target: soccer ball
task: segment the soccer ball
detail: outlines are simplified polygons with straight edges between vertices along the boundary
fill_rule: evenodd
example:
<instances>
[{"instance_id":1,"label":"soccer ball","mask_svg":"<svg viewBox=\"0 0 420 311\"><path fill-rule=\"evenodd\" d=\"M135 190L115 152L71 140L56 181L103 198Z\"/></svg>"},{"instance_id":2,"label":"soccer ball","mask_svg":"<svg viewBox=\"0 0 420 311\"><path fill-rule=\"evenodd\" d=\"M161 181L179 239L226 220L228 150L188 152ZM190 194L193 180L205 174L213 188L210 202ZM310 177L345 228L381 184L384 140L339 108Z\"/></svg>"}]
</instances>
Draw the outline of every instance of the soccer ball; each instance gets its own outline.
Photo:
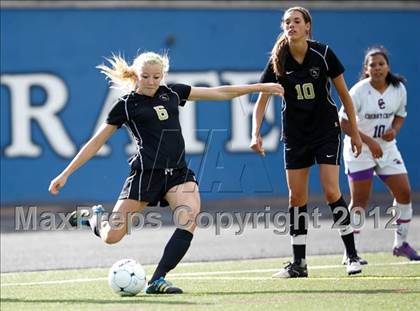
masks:
<instances>
[{"instance_id":1,"label":"soccer ball","mask_svg":"<svg viewBox=\"0 0 420 311\"><path fill-rule=\"evenodd\" d=\"M132 259L122 259L113 264L109 271L108 278L108 283L111 289L116 293L121 296L133 296L137 294L142 291L146 284L146 277L145 272L142 266L136 261Z\"/></svg>"}]
</instances>

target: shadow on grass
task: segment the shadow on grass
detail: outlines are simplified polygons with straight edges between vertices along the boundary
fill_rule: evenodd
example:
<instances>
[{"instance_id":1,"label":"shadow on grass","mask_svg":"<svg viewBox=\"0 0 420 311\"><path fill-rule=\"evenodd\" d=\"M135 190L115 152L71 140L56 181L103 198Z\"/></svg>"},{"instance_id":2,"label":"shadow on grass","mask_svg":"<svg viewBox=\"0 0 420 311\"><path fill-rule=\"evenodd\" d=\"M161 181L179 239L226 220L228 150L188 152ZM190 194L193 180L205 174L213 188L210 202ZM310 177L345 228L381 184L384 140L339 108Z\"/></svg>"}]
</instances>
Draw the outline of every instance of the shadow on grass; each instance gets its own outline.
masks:
<instances>
[{"instance_id":1,"label":"shadow on grass","mask_svg":"<svg viewBox=\"0 0 420 311\"><path fill-rule=\"evenodd\" d=\"M376 289L368 290L370 289L362 290L350 290L352 289L344 290L324 290L320 289L308 290L303 289L301 290L288 290L280 289L277 291L270 290L268 291L243 291L211 292L208 291L204 292L200 292L190 293L189 295L195 296L208 295L218 295L222 296L237 295L244 295L267 294L280 294L278 295L287 294L345 294L349 295L360 294L366 295L389 294L393 294L391 293L400 294L402 293L409 294L407 293L416 294L420 293L420 290L400 289Z\"/></svg>"},{"instance_id":2,"label":"shadow on grass","mask_svg":"<svg viewBox=\"0 0 420 311\"><path fill-rule=\"evenodd\" d=\"M140 296L136 297L127 297L120 300L89 299L33 299L7 298L1 299L1 303L49 303L88 304L128 304L156 304L179 305L202 305L207 304L202 302L194 302L182 300L180 301L169 301L161 299L154 299L157 297L149 296ZM167 298L174 297L173 295L168 295Z\"/></svg>"}]
</instances>

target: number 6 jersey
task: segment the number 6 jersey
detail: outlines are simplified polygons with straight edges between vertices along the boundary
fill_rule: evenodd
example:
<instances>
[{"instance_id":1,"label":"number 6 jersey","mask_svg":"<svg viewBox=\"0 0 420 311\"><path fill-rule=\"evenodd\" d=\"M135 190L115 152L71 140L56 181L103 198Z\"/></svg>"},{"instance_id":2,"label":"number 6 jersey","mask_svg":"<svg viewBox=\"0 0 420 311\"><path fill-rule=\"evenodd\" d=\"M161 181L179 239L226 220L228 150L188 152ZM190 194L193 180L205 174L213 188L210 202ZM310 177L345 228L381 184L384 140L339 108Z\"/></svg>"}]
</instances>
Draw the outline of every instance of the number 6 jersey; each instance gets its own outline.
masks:
<instances>
[{"instance_id":1,"label":"number 6 jersey","mask_svg":"<svg viewBox=\"0 0 420 311\"><path fill-rule=\"evenodd\" d=\"M122 97L115 103L108 115L106 123L119 127L125 125L134 138L137 144L137 154L130 159L130 165L135 169L140 170L174 168L181 168L186 166L185 157L185 145L179 120L179 106L184 106L192 88L188 85L180 84L175 84L170 86L161 85L153 97L151 97L133 92Z\"/></svg>"}]
</instances>

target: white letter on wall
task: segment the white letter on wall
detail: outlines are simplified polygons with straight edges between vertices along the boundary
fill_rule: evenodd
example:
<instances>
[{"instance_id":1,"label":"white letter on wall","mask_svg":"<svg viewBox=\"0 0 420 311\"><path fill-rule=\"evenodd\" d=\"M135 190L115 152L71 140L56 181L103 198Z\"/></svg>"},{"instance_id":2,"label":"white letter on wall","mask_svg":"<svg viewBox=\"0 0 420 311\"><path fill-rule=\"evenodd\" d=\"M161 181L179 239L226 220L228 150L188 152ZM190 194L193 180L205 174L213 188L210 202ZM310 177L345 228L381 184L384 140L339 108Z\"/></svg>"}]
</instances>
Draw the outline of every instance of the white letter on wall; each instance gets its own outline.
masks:
<instances>
[{"instance_id":1,"label":"white letter on wall","mask_svg":"<svg viewBox=\"0 0 420 311\"><path fill-rule=\"evenodd\" d=\"M226 145L228 151L237 152L250 151L249 145L251 137L250 138L252 123L251 115L252 116L254 105L250 100L250 95L244 96L233 98L231 107L232 115L232 140ZM258 79L258 72L224 72L222 75L222 80L232 84L244 84L255 83ZM278 127L274 127L271 131L263 137L264 139L264 146L265 150L270 151L274 150L277 148L279 141L280 131ZM274 105L268 101L265 117L267 122L274 123L275 121L275 112Z\"/></svg>"},{"instance_id":2,"label":"white letter on wall","mask_svg":"<svg viewBox=\"0 0 420 311\"><path fill-rule=\"evenodd\" d=\"M70 157L74 155L76 151L75 146L66 132L62 122L56 114L64 107L67 101L68 95L66 87L62 80L56 76L49 74L18 74L14 75L2 75L1 79L1 83L6 85L10 90L11 120L11 144L5 150L5 155L9 157L16 157L20 156L33 157L38 157L41 153L41 148L32 142L31 123L32 119L37 122L54 150L61 156L66 157ZM30 91L32 86L37 86L43 88L46 94L46 100L43 105L31 106L31 96Z\"/></svg>"}]
</instances>

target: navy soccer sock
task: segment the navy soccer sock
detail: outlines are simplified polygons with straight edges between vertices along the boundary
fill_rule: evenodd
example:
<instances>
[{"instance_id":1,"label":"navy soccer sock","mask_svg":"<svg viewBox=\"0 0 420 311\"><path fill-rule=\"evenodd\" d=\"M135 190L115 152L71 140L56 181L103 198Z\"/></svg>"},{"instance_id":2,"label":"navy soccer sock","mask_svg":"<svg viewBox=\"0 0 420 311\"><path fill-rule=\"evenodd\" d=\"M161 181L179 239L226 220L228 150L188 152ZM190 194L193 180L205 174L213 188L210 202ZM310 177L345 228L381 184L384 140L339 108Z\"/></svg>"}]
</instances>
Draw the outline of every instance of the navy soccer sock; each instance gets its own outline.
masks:
<instances>
[{"instance_id":1,"label":"navy soccer sock","mask_svg":"<svg viewBox=\"0 0 420 311\"><path fill-rule=\"evenodd\" d=\"M306 239L308 226L307 217L308 219L307 212L307 204L297 207L289 207L290 223L290 232L293 250L294 262L302 265L305 261L306 255ZM298 213L296 216L295 213L296 208Z\"/></svg>"},{"instance_id":2,"label":"navy soccer sock","mask_svg":"<svg viewBox=\"0 0 420 311\"><path fill-rule=\"evenodd\" d=\"M165 277L167 273L171 270L176 267L186 253L189 248L191 241L193 237L193 234L186 230L184 230L177 228L174 233L166 245L164 251L163 255L152 277L149 282L150 283L162 277Z\"/></svg>"},{"instance_id":3,"label":"navy soccer sock","mask_svg":"<svg viewBox=\"0 0 420 311\"><path fill-rule=\"evenodd\" d=\"M352 228L350 225L350 215L348 210L348 206L343 197L341 195L340 199L333 203L330 203L329 205L333 214L334 223L344 216L344 220L336 224L341 226L340 230L340 234L346 249L346 252L349 257L357 257L357 252L355 247L354 234ZM342 214L345 213L345 215Z\"/></svg>"}]
</instances>

